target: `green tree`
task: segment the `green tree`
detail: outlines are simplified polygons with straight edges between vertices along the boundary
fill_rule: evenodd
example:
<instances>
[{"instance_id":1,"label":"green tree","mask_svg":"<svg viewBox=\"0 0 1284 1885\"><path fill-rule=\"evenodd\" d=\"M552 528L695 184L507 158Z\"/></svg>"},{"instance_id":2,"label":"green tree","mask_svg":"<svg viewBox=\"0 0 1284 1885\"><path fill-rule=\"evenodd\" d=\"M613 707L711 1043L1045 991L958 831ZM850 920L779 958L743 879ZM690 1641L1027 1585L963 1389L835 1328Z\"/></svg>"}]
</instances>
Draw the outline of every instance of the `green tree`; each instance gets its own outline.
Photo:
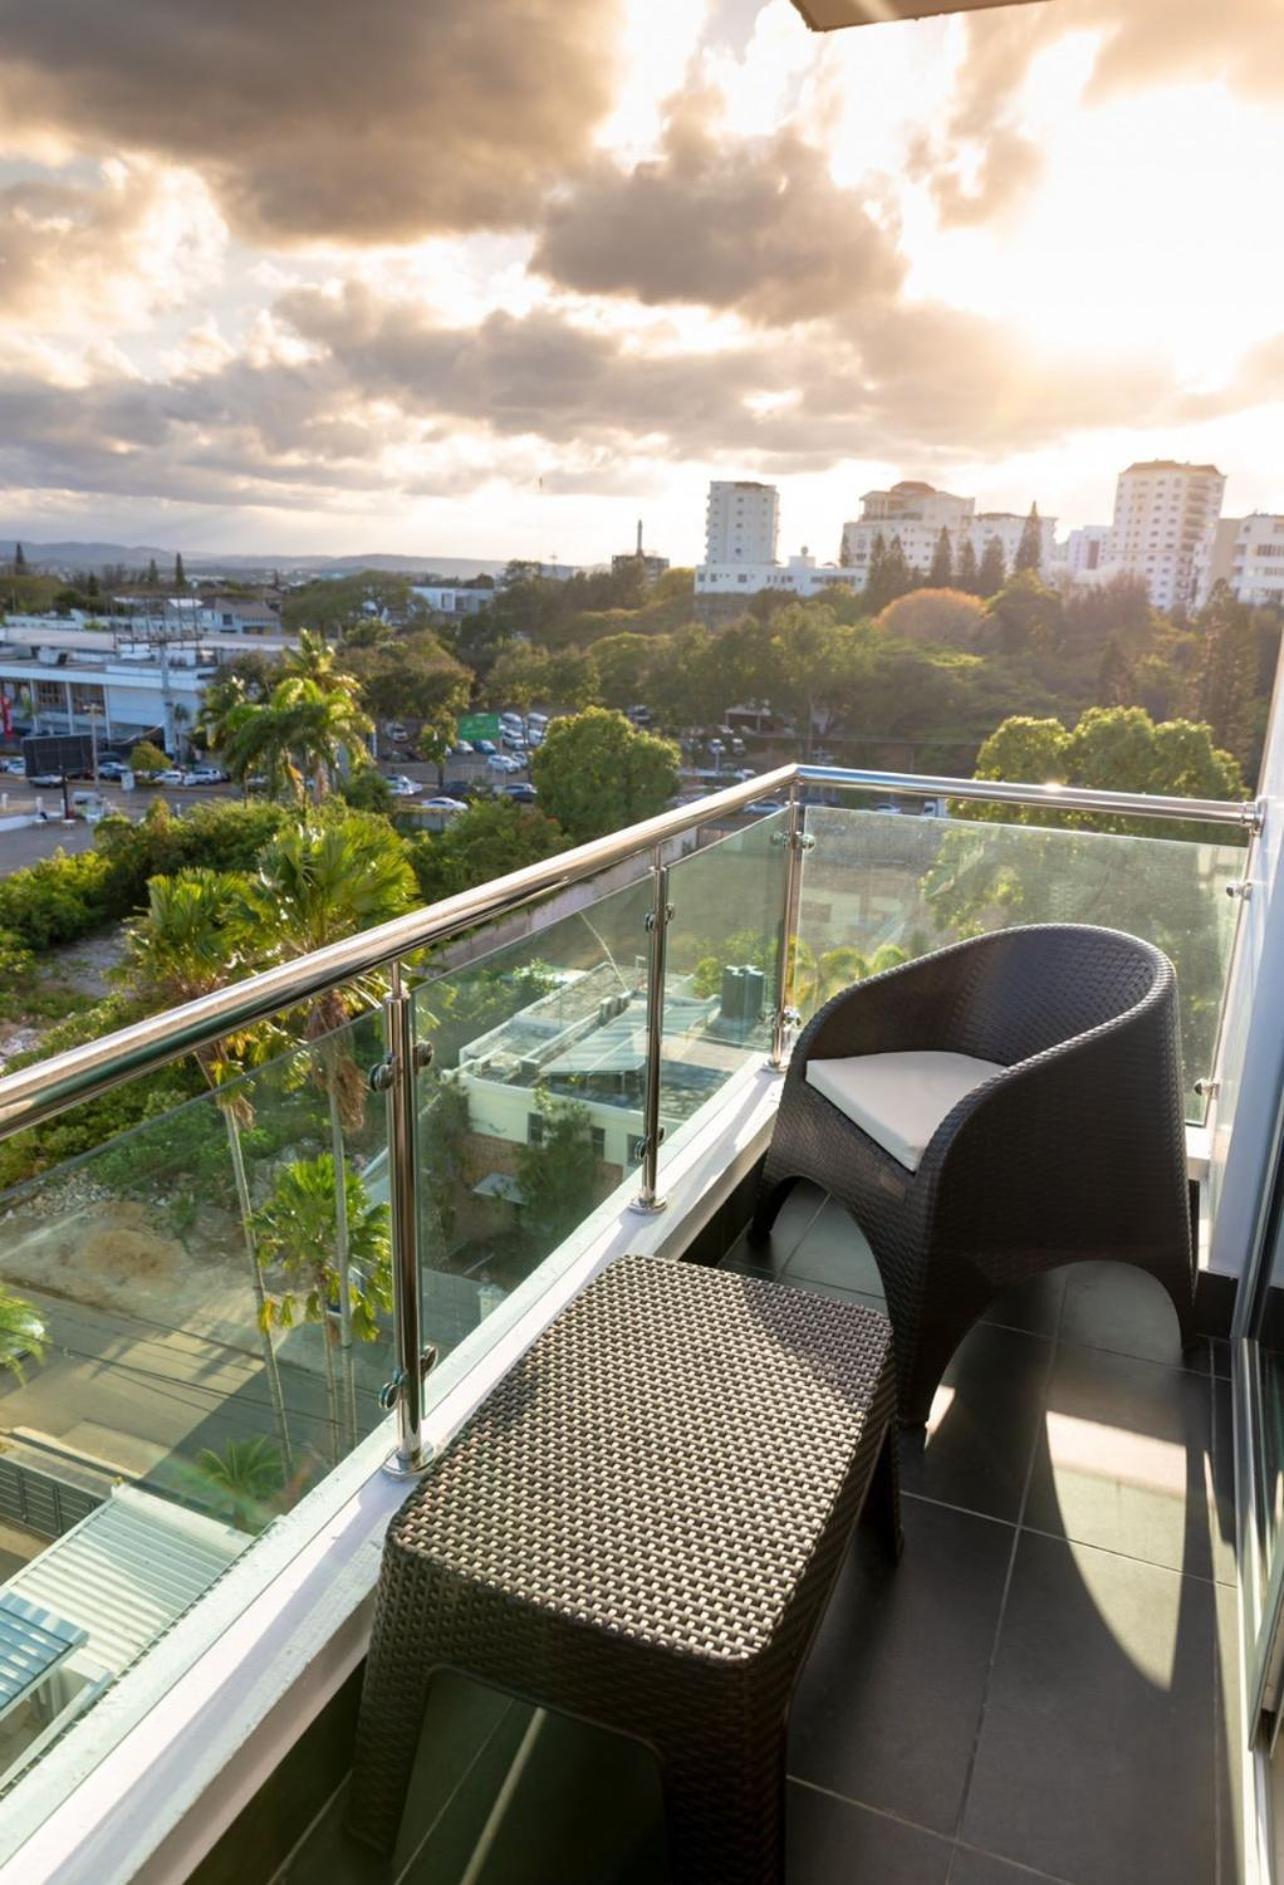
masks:
<instances>
[{"instance_id":1,"label":"green tree","mask_svg":"<svg viewBox=\"0 0 1284 1885\"><path fill-rule=\"evenodd\" d=\"M25 574L28 567L26 555L21 542L15 542L13 562L13 569L16 574Z\"/></svg>"},{"instance_id":2,"label":"green tree","mask_svg":"<svg viewBox=\"0 0 1284 1885\"><path fill-rule=\"evenodd\" d=\"M623 710L634 704L647 701L647 680L656 652L656 638L626 632L604 637L594 642L591 651L597 668L600 702L608 708Z\"/></svg>"},{"instance_id":3,"label":"green tree","mask_svg":"<svg viewBox=\"0 0 1284 1885\"><path fill-rule=\"evenodd\" d=\"M553 722L530 765L543 810L558 821L574 842L580 842L651 817L665 808L678 789L679 752L671 742L632 727L623 715L600 708L590 708L578 715Z\"/></svg>"},{"instance_id":4,"label":"green tree","mask_svg":"<svg viewBox=\"0 0 1284 1885\"><path fill-rule=\"evenodd\" d=\"M332 1460L339 1463L341 1430L336 1355L341 1346L342 1292L346 1290L350 1327L357 1340L375 1341L379 1334L378 1314L392 1307L391 1260L388 1206L371 1203L361 1178L349 1169L342 1176L342 1194L334 1159L327 1153L314 1159L296 1161L278 1173L271 1193L254 1214L253 1228L261 1263L279 1265L287 1287L269 1297L269 1311L274 1325L289 1329L299 1318L321 1326L324 1367ZM340 1207L347 1226L347 1261L343 1278L335 1263Z\"/></svg>"},{"instance_id":5,"label":"green tree","mask_svg":"<svg viewBox=\"0 0 1284 1885\"><path fill-rule=\"evenodd\" d=\"M994 597L1003 586L1006 574L1006 566L1002 543L996 535L991 535L985 543L977 574L977 592L984 598Z\"/></svg>"},{"instance_id":6,"label":"green tree","mask_svg":"<svg viewBox=\"0 0 1284 1885\"><path fill-rule=\"evenodd\" d=\"M979 571L975 548L969 533L964 536L959 553L957 570L955 578L955 587L966 593L976 595L979 591Z\"/></svg>"},{"instance_id":7,"label":"green tree","mask_svg":"<svg viewBox=\"0 0 1284 1885\"><path fill-rule=\"evenodd\" d=\"M167 755L151 741L143 740L133 747L130 757L130 767L138 776L147 777L169 768L170 761Z\"/></svg>"},{"instance_id":8,"label":"green tree","mask_svg":"<svg viewBox=\"0 0 1284 1885\"><path fill-rule=\"evenodd\" d=\"M187 582L182 554L178 553L175 558L173 582L176 589L186 588Z\"/></svg>"},{"instance_id":9,"label":"green tree","mask_svg":"<svg viewBox=\"0 0 1284 1885\"><path fill-rule=\"evenodd\" d=\"M1219 580L1197 624L1203 636L1203 648L1195 690L1194 707L1200 718L1208 722L1218 743L1245 759L1252 744L1256 708L1257 650L1251 610L1236 599L1228 584Z\"/></svg>"},{"instance_id":10,"label":"green tree","mask_svg":"<svg viewBox=\"0 0 1284 1885\"><path fill-rule=\"evenodd\" d=\"M522 1216L524 1229L541 1257L558 1246L576 1229L594 1205L597 1175L589 1109L580 1102L554 1099L541 1092L536 1101L543 1125L540 1141L523 1146L518 1153L518 1181L523 1195Z\"/></svg>"},{"instance_id":11,"label":"green tree","mask_svg":"<svg viewBox=\"0 0 1284 1885\"><path fill-rule=\"evenodd\" d=\"M23 1361L28 1357L41 1361L47 1342L47 1333L43 1320L35 1307L0 1284L0 1372L6 1372L21 1381L24 1377Z\"/></svg>"},{"instance_id":12,"label":"green tree","mask_svg":"<svg viewBox=\"0 0 1284 1885\"><path fill-rule=\"evenodd\" d=\"M241 781L261 772L274 796L285 793L303 804L310 788L318 801L327 795L340 769L351 772L370 762L366 742L373 725L360 700L357 680L339 665L336 654L320 636L304 630L297 647L284 660L280 677L266 701L251 700L247 691L223 708L217 721L206 721L207 738L217 743L230 774Z\"/></svg>"},{"instance_id":13,"label":"green tree","mask_svg":"<svg viewBox=\"0 0 1284 1885\"><path fill-rule=\"evenodd\" d=\"M435 761L440 766L457 736L457 718L467 710L472 681L470 673L446 651L433 633L423 631L395 638L350 657L350 664L359 684L364 705L372 716L408 722L421 757Z\"/></svg>"},{"instance_id":14,"label":"green tree","mask_svg":"<svg viewBox=\"0 0 1284 1885\"><path fill-rule=\"evenodd\" d=\"M158 567L154 557L149 560L146 578L147 586L154 588L159 587L160 581Z\"/></svg>"},{"instance_id":15,"label":"green tree","mask_svg":"<svg viewBox=\"0 0 1284 1885\"><path fill-rule=\"evenodd\" d=\"M410 842L410 857L423 901L430 904L554 855L568 843L561 827L539 809L520 806L507 797L478 801L450 821L440 834L421 834Z\"/></svg>"},{"instance_id":16,"label":"green tree","mask_svg":"<svg viewBox=\"0 0 1284 1885\"><path fill-rule=\"evenodd\" d=\"M549 656L547 650L519 642L504 650L495 661L490 671L486 691L488 700L497 707L509 706L524 713L537 701L549 699Z\"/></svg>"},{"instance_id":17,"label":"green tree","mask_svg":"<svg viewBox=\"0 0 1284 1885\"><path fill-rule=\"evenodd\" d=\"M1047 587L1033 571L1018 570L990 600L988 612L994 625L999 649L1004 655L1017 655L1033 650L1047 652L1055 648L1062 637L1063 615L1061 600L1057 592Z\"/></svg>"},{"instance_id":18,"label":"green tree","mask_svg":"<svg viewBox=\"0 0 1284 1885\"><path fill-rule=\"evenodd\" d=\"M1042 567L1042 536L1037 503L1033 503L1023 528L1014 563L1014 572L1029 571L1037 575Z\"/></svg>"},{"instance_id":19,"label":"green tree","mask_svg":"<svg viewBox=\"0 0 1284 1885\"><path fill-rule=\"evenodd\" d=\"M266 849L246 897L266 953L279 960L298 959L404 913L415 903L415 879L404 847L385 821L373 815L350 814L338 819L282 832ZM346 1419L350 1444L356 1439L356 1392L352 1350L354 1314L350 1288L345 1133L357 1131L364 1121L367 1079L353 1052L349 1019L374 1005L384 991L378 976L350 981L315 997L307 1010L306 1037L311 1045L314 1077L327 1096L331 1138L331 1169L335 1176L333 1267L338 1283L338 1340L343 1368Z\"/></svg>"},{"instance_id":20,"label":"green tree","mask_svg":"<svg viewBox=\"0 0 1284 1885\"><path fill-rule=\"evenodd\" d=\"M843 682L849 633L837 625L832 609L822 603L802 602L788 605L773 618L771 641L771 674L766 684L773 707L791 715L801 739L803 759L810 760L815 721L831 706Z\"/></svg>"},{"instance_id":21,"label":"green tree","mask_svg":"<svg viewBox=\"0 0 1284 1885\"><path fill-rule=\"evenodd\" d=\"M948 589L954 585L954 559L950 536L947 527L941 526L927 578L927 586L933 589Z\"/></svg>"},{"instance_id":22,"label":"green tree","mask_svg":"<svg viewBox=\"0 0 1284 1885\"><path fill-rule=\"evenodd\" d=\"M1127 706L1136 699L1136 683L1133 668L1119 642L1113 638L1105 648L1098 674L1096 691L1098 703L1104 707Z\"/></svg>"},{"instance_id":23,"label":"green tree","mask_svg":"<svg viewBox=\"0 0 1284 1885\"><path fill-rule=\"evenodd\" d=\"M126 927L127 945L119 976L138 996L156 1006L177 1006L207 994L261 966L260 942L249 916L244 877L193 868L171 877L155 876L149 885L147 914ZM243 1130L253 1122L253 1109L243 1085L237 1084L238 1062L254 1055L262 1036L223 1037L194 1056L215 1097L226 1134L269 1396L287 1473L290 1469L291 1452L286 1410L252 1224L252 1208L242 1140Z\"/></svg>"}]
</instances>

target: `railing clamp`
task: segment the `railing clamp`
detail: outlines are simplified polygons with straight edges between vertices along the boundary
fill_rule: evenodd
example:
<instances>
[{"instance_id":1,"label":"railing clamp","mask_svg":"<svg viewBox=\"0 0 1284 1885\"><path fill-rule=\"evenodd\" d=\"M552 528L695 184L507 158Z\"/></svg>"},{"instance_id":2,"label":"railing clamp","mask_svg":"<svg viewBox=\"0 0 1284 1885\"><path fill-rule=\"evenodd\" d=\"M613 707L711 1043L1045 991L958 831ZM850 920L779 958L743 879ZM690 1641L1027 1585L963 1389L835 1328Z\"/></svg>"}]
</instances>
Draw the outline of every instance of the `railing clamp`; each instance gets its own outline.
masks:
<instances>
[{"instance_id":1,"label":"railing clamp","mask_svg":"<svg viewBox=\"0 0 1284 1885\"><path fill-rule=\"evenodd\" d=\"M645 913L642 926L649 935L654 932L660 919L660 912L654 908ZM673 920L675 912L673 904L665 904L663 912L663 919L666 925Z\"/></svg>"},{"instance_id":2,"label":"railing clamp","mask_svg":"<svg viewBox=\"0 0 1284 1885\"><path fill-rule=\"evenodd\" d=\"M815 835L800 828L794 832L784 831L773 832L771 840L772 844L779 847L788 847L795 852L804 853L815 849L817 841Z\"/></svg>"},{"instance_id":3,"label":"railing clamp","mask_svg":"<svg viewBox=\"0 0 1284 1885\"><path fill-rule=\"evenodd\" d=\"M1220 1080L1212 1076L1202 1076L1193 1083L1196 1094L1205 1099L1211 1099L1217 1095L1220 1090Z\"/></svg>"},{"instance_id":4,"label":"railing clamp","mask_svg":"<svg viewBox=\"0 0 1284 1885\"><path fill-rule=\"evenodd\" d=\"M1253 885L1252 880L1247 878L1227 885L1225 889L1228 897L1246 902L1251 899L1253 892Z\"/></svg>"},{"instance_id":5,"label":"railing clamp","mask_svg":"<svg viewBox=\"0 0 1284 1885\"><path fill-rule=\"evenodd\" d=\"M390 1379L379 1389L377 1397L379 1406L385 1413L394 1411L398 1404L407 1380L406 1371L398 1366ZM438 1360L437 1344L429 1343L421 1350L420 1363L421 1380L426 1377Z\"/></svg>"},{"instance_id":6,"label":"railing clamp","mask_svg":"<svg viewBox=\"0 0 1284 1885\"><path fill-rule=\"evenodd\" d=\"M392 1087L396 1073L395 1055L387 1054L371 1066L368 1078L370 1090L377 1093L387 1093ZM416 1072L425 1071L433 1064L434 1048L432 1041L417 1042L414 1049L414 1065Z\"/></svg>"}]
</instances>

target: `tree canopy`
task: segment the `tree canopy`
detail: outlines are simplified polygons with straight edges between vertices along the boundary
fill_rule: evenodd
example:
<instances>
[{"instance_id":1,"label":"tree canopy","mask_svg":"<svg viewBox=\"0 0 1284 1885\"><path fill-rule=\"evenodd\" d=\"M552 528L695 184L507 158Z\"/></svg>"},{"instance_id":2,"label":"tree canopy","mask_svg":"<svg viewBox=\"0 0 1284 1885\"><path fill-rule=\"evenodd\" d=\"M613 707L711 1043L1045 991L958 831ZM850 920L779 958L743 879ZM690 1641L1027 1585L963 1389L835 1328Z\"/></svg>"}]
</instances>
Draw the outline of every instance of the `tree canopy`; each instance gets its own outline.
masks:
<instances>
[{"instance_id":1,"label":"tree canopy","mask_svg":"<svg viewBox=\"0 0 1284 1885\"><path fill-rule=\"evenodd\" d=\"M677 790L679 753L674 743L633 727L623 715L603 708L590 708L578 715L553 722L531 762L531 770L543 809L559 823L573 841L578 843L645 819L664 809Z\"/></svg>"}]
</instances>

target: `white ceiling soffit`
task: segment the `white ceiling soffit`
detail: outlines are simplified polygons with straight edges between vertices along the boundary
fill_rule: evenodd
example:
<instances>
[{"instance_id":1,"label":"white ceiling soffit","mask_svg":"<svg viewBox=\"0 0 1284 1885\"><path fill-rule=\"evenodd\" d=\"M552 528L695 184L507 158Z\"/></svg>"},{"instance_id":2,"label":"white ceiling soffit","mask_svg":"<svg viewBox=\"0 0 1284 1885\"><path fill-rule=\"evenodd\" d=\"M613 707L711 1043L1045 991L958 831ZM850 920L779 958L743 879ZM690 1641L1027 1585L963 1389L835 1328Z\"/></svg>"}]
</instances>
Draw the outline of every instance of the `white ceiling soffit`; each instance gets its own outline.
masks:
<instances>
[{"instance_id":1,"label":"white ceiling soffit","mask_svg":"<svg viewBox=\"0 0 1284 1885\"><path fill-rule=\"evenodd\" d=\"M816 31L829 31L841 28L979 10L990 10L998 6L1011 4L1013 0L792 0L808 26Z\"/></svg>"}]
</instances>

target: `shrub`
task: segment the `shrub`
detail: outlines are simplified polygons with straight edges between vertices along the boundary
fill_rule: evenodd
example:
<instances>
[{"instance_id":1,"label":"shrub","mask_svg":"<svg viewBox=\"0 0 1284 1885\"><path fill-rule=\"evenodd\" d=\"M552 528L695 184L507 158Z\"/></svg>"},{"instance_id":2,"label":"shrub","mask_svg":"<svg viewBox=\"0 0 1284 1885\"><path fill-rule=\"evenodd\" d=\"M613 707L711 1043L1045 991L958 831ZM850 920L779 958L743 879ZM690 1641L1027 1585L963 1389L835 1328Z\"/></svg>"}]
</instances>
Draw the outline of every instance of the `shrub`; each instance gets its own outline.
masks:
<instances>
[{"instance_id":1,"label":"shrub","mask_svg":"<svg viewBox=\"0 0 1284 1885\"><path fill-rule=\"evenodd\" d=\"M72 856L59 849L50 857L0 880L0 931L7 932L18 948L38 951L79 939L107 920L109 874L105 858L95 850Z\"/></svg>"},{"instance_id":2,"label":"shrub","mask_svg":"<svg viewBox=\"0 0 1284 1885\"><path fill-rule=\"evenodd\" d=\"M980 640L988 618L985 604L976 597L953 588L919 589L890 603L876 618L876 626L889 635L910 642L935 646L974 648Z\"/></svg>"}]
</instances>

